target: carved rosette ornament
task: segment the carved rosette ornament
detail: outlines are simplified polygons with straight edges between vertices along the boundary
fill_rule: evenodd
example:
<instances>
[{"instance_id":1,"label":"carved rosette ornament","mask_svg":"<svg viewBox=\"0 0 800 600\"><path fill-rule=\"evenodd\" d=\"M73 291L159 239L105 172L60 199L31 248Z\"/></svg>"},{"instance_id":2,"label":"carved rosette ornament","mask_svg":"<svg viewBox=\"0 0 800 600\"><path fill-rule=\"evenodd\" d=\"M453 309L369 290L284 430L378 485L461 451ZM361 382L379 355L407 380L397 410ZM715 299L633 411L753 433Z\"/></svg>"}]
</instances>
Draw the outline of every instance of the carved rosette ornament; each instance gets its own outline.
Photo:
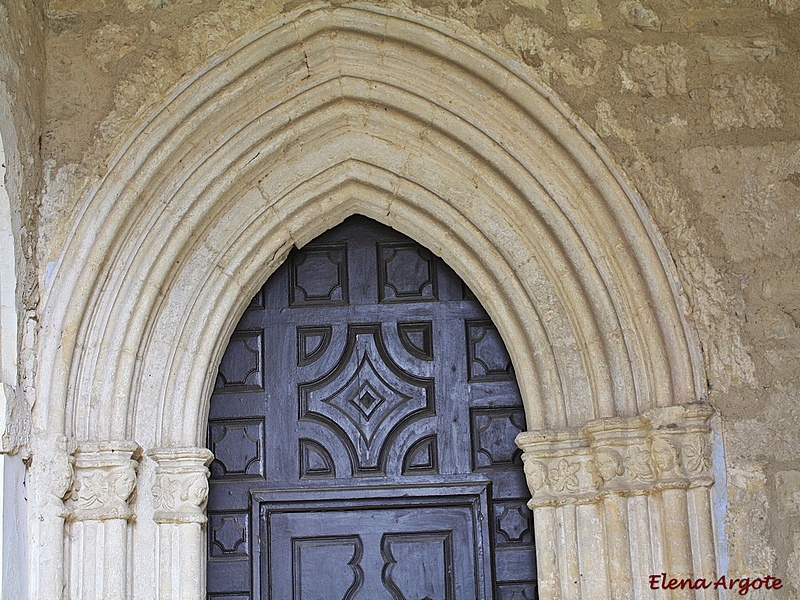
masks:
<instances>
[{"instance_id":1,"label":"carved rosette ornament","mask_svg":"<svg viewBox=\"0 0 800 600\"><path fill-rule=\"evenodd\" d=\"M82 442L75 452L75 476L72 489L67 499L68 515L69 520L74 521L120 519L132 520L133 516L130 504L136 485L136 477L141 450L137 443L125 441L109 441L105 442Z\"/></svg>"},{"instance_id":2,"label":"carved rosette ornament","mask_svg":"<svg viewBox=\"0 0 800 600\"><path fill-rule=\"evenodd\" d=\"M528 484L532 497L528 504L530 508L591 503L609 494L628 496L648 494L655 490L709 487L714 483L711 471L711 431L708 423L714 411L704 402L652 410L633 418L611 418L592 421L579 430L553 433L532 431L520 433L515 442L523 451L522 459Z\"/></svg>"},{"instance_id":3,"label":"carved rosette ornament","mask_svg":"<svg viewBox=\"0 0 800 600\"><path fill-rule=\"evenodd\" d=\"M206 523L205 508L208 496L208 478L210 473L208 467L214 455L206 448L179 448L177 449L155 449L148 452L148 456L154 460L157 464L152 490L154 514L154 519L158 524L173 523Z\"/></svg>"}]
</instances>

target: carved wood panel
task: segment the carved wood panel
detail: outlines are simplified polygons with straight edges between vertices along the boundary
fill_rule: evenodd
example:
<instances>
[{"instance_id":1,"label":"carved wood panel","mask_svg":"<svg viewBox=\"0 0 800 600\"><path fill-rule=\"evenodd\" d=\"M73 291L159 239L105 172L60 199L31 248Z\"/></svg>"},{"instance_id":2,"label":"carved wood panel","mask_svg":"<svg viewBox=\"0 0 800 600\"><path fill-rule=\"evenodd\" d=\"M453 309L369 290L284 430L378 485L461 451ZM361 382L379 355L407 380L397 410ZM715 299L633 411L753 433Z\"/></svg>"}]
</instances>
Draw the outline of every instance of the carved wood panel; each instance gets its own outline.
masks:
<instances>
[{"instance_id":1,"label":"carved wood panel","mask_svg":"<svg viewBox=\"0 0 800 600\"><path fill-rule=\"evenodd\" d=\"M249 536L249 516L246 511L239 513L216 513L210 515L208 524L211 542L210 555L216 557L248 556L250 551L248 540Z\"/></svg>"},{"instance_id":2,"label":"carved wood panel","mask_svg":"<svg viewBox=\"0 0 800 600\"><path fill-rule=\"evenodd\" d=\"M263 451L264 443L264 424L263 419L257 418L247 419L211 420L209 424L209 449L214 453L215 457L210 467L212 475L217 478L238 476L262 478L264 473Z\"/></svg>"},{"instance_id":3,"label":"carved wood panel","mask_svg":"<svg viewBox=\"0 0 800 600\"><path fill-rule=\"evenodd\" d=\"M290 306L317 306L348 304L348 279L347 246L343 243L338 244L315 245L293 254L290 260Z\"/></svg>"},{"instance_id":4,"label":"carved wood panel","mask_svg":"<svg viewBox=\"0 0 800 600\"><path fill-rule=\"evenodd\" d=\"M256 586L265 600L350 598L367 600L421 598L448 600L490 597L492 588L491 565L488 554L478 552L490 535L486 514L489 509L487 483L462 485L450 484L438 488L413 491L403 487L389 486L368 489L356 499L346 490L264 492L254 494L254 516L261 530L258 549L265 568L258 572Z\"/></svg>"},{"instance_id":5,"label":"carved wood panel","mask_svg":"<svg viewBox=\"0 0 800 600\"><path fill-rule=\"evenodd\" d=\"M536 584L532 520L526 505L527 490L513 437L526 426L509 356L495 327L469 289L441 260L403 235L358 216L347 221L291 255L248 306L222 362L210 409L209 446L214 453L209 500L209 598L412 598L417 599L535 598ZM453 481L471 485L472 501L464 502ZM425 559L428 576L419 577L419 563ZM431 497L425 502L416 501L421 489Z\"/></svg>"},{"instance_id":6,"label":"carved wood panel","mask_svg":"<svg viewBox=\"0 0 800 600\"><path fill-rule=\"evenodd\" d=\"M505 407L474 408L470 411L471 433L473 452L473 467L475 471L501 470L520 465L521 452L514 443L515 436L525 429L524 411L519 406Z\"/></svg>"},{"instance_id":7,"label":"carved wood panel","mask_svg":"<svg viewBox=\"0 0 800 600\"><path fill-rule=\"evenodd\" d=\"M433 301L438 299L438 285L436 263L432 254L421 246L412 242L377 242L378 255L379 301L383 303L403 302Z\"/></svg>"},{"instance_id":8,"label":"carved wood panel","mask_svg":"<svg viewBox=\"0 0 800 600\"><path fill-rule=\"evenodd\" d=\"M216 383L216 391L232 392L263 389L263 331L257 331L237 330L232 337L221 362Z\"/></svg>"},{"instance_id":9,"label":"carved wood panel","mask_svg":"<svg viewBox=\"0 0 800 600\"><path fill-rule=\"evenodd\" d=\"M467 321L467 351L469 370L469 379L474 382L500 380L508 380L513 377L512 364L508 353L496 327L490 320L477 320L475 321Z\"/></svg>"},{"instance_id":10,"label":"carved wood panel","mask_svg":"<svg viewBox=\"0 0 800 600\"><path fill-rule=\"evenodd\" d=\"M332 370L319 380L299 383L299 418L328 428L335 433L350 456L353 473L384 473L388 455L392 449L392 443L403 429L415 421L435 415L435 394L433 378L420 377L403 369L393 360L384 342L380 325L352 325L348 327L346 346Z\"/></svg>"}]
</instances>

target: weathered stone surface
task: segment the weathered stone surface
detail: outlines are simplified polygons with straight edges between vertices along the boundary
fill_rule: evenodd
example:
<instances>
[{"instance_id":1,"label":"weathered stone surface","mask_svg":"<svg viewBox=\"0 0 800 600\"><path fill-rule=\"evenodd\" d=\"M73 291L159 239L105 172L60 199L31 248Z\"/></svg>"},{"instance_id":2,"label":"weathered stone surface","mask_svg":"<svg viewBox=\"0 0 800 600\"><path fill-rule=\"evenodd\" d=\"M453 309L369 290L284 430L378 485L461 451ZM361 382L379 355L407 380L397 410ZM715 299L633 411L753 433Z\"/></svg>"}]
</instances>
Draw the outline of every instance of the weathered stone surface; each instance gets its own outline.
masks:
<instances>
[{"instance_id":1,"label":"weathered stone surface","mask_svg":"<svg viewBox=\"0 0 800 600\"><path fill-rule=\"evenodd\" d=\"M711 486L713 482L711 467L711 442L708 422L714 411L705 404L695 404L665 409L654 409L632 419L609 419L592 421L579 431L550 433L541 431L519 433L515 442L523 451L522 457L528 484L532 497L528 504L530 508L593 503L606 496L650 495L657 491Z\"/></svg>"},{"instance_id":2,"label":"weathered stone surface","mask_svg":"<svg viewBox=\"0 0 800 600\"><path fill-rule=\"evenodd\" d=\"M619 69L623 89L648 96L663 97L669 94L676 95L686 93L686 58L684 48L675 43L664 46L653 47L645 46L638 46L629 51L623 51L623 61Z\"/></svg>"},{"instance_id":3,"label":"weathered stone surface","mask_svg":"<svg viewBox=\"0 0 800 600\"><path fill-rule=\"evenodd\" d=\"M771 37L752 38L730 37L704 37L702 43L703 49L712 63L739 63L751 61L760 62L776 59L785 49L781 44Z\"/></svg>"},{"instance_id":4,"label":"weathered stone surface","mask_svg":"<svg viewBox=\"0 0 800 600\"><path fill-rule=\"evenodd\" d=\"M103 69L107 70L109 65L120 60L135 50L140 36L137 26L123 26L117 23L107 23L93 33L91 40L91 44L95 54L95 59L99 62Z\"/></svg>"},{"instance_id":5,"label":"weathered stone surface","mask_svg":"<svg viewBox=\"0 0 800 600\"><path fill-rule=\"evenodd\" d=\"M569 29L581 30L582 29L597 30L602 29L603 25L602 18L599 5L597 0L561 0L563 12L567 19L567 25Z\"/></svg>"},{"instance_id":6,"label":"weathered stone surface","mask_svg":"<svg viewBox=\"0 0 800 600\"><path fill-rule=\"evenodd\" d=\"M74 454L74 480L67 501L67 506L70 511L68 518L77 521L94 520L98 521L120 519L128 520L134 517L128 502L136 486L136 472L141 449L133 442L112 442L88 443L80 445Z\"/></svg>"},{"instance_id":7,"label":"weathered stone surface","mask_svg":"<svg viewBox=\"0 0 800 600\"><path fill-rule=\"evenodd\" d=\"M764 8L758 8L751 6L734 6L716 5L708 4L695 7L691 7L687 9L685 5L678 7L673 14L678 17L681 27L690 30L710 30L728 24L749 25L766 17Z\"/></svg>"},{"instance_id":8,"label":"weathered stone surface","mask_svg":"<svg viewBox=\"0 0 800 600\"><path fill-rule=\"evenodd\" d=\"M207 522L204 510L207 502L209 486L207 480L209 476L208 465L214 457L207 448L165 448L149 450L148 456L157 463L154 481L151 488L154 509L153 518L158 524L194 524Z\"/></svg>"},{"instance_id":9,"label":"weathered stone surface","mask_svg":"<svg viewBox=\"0 0 800 600\"><path fill-rule=\"evenodd\" d=\"M694 577L713 577L715 549L710 519L711 443L709 423L714 411L704 403L649 410L633 419L608 418L590 422L580 431L530 431L519 433L516 442L521 449L527 482L532 496L528 504L533 511L538 533L566 569L586 573L588 579L602 580L604 568L613 573L610 586L600 586L592 592L595 597L608 590L627 595L633 590L642 596L656 556L662 570L674 573L694 573ZM575 547L592 546L594 557L608 555L611 561L584 561L569 549ZM551 598L559 597L548 573L541 581L543 594ZM548 534L554 528L563 533L551 540ZM642 552L641 560L627 560L634 552ZM694 535L689 535L688 522L697 524Z\"/></svg>"},{"instance_id":10,"label":"weathered stone surface","mask_svg":"<svg viewBox=\"0 0 800 600\"><path fill-rule=\"evenodd\" d=\"M800 514L800 471L796 470L790 471L783 471L776 473L777 496L780 508L788 515L795 515Z\"/></svg>"},{"instance_id":11,"label":"weathered stone surface","mask_svg":"<svg viewBox=\"0 0 800 600\"><path fill-rule=\"evenodd\" d=\"M559 48L553 45L554 38L544 30L519 17L515 17L503 28L503 36L506 42L530 64L536 67L542 77L549 81L554 75L569 86L580 87L592 86L597 83L607 45L601 40L594 38L587 38L577 44L577 52Z\"/></svg>"},{"instance_id":12,"label":"weathered stone surface","mask_svg":"<svg viewBox=\"0 0 800 600\"><path fill-rule=\"evenodd\" d=\"M793 545L794 549L788 558L786 568L788 583L790 585L795 589L800 589L800 534L795 534L793 538Z\"/></svg>"},{"instance_id":13,"label":"weathered stone surface","mask_svg":"<svg viewBox=\"0 0 800 600\"><path fill-rule=\"evenodd\" d=\"M654 30L659 30L661 27L661 20L656 11L636 0L627 0L619 3L619 9L625 17L626 22L639 29Z\"/></svg>"},{"instance_id":14,"label":"weathered stone surface","mask_svg":"<svg viewBox=\"0 0 800 600\"><path fill-rule=\"evenodd\" d=\"M27 322L39 299L38 240L41 200L39 192L42 181L42 128L44 117L42 98L45 84L44 17L41 5L22 1L11 1L0 4L0 130L3 166L0 173L4 178L2 191L4 207L0 211L5 221L2 227L10 235L12 247L0 249L3 264L0 285L0 300L14 315L3 315L0 326L3 356L0 360L0 385L4 385L3 430L2 447L3 451L15 451L26 443L30 425L30 410L35 400L33 378L35 370L35 322L31 331ZM21 344L23 336L28 336L29 344Z\"/></svg>"},{"instance_id":15,"label":"weathered stone surface","mask_svg":"<svg viewBox=\"0 0 800 600\"><path fill-rule=\"evenodd\" d=\"M511 0L512 4L518 5L527 9L537 9L544 12L548 9L549 4L549 0Z\"/></svg>"},{"instance_id":16,"label":"weathered stone surface","mask_svg":"<svg viewBox=\"0 0 800 600\"><path fill-rule=\"evenodd\" d=\"M776 573L776 552L769 542L769 519L770 503L767 496L767 482L766 477L759 467L754 465L728 469L729 508L726 529L728 537L730 566L729 571L730 576L758 576L764 573Z\"/></svg>"},{"instance_id":17,"label":"weathered stone surface","mask_svg":"<svg viewBox=\"0 0 800 600\"><path fill-rule=\"evenodd\" d=\"M749 74L732 77L727 75L715 77L714 86L710 91L711 115L715 129L722 131L744 127L780 127L782 123L779 106L782 94L781 88L769 78Z\"/></svg>"},{"instance_id":18,"label":"weathered stone surface","mask_svg":"<svg viewBox=\"0 0 800 600\"><path fill-rule=\"evenodd\" d=\"M733 146L721 148L706 147L696 148L685 153L682 160L682 173L692 192L697 196L701 210L713 218L722 234L728 256L734 261L750 260L773 254L786 259L796 259L798 255L796 240L800 237L800 222L794 212L797 208L797 188L791 178L800 171L800 143L780 143L771 146L759 147L747 147Z\"/></svg>"},{"instance_id":19,"label":"weathered stone surface","mask_svg":"<svg viewBox=\"0 0 800 600\"><path fill-rule=\"evenodd\" d=\"M706 223L708 240L713 240L713 232L721 232L720 267L717 273L718 282L730 281L730 298L736 300L726 308L720 293L704 304L703 335L708 341L709 375L712 391L722 391L721 401L731 413L726 419L726 449L733 464L740 460L758 461L767 456L775 460L792 461L797 451L796 425L800 420L798 405L798 371L800 363L800 338L797 333L800 311L796 292L800 285L798 246L792 241L798 237L796 190L791 178L800 164L799 144L778 143L767 147L696 148L684 157L682 170L686 178L686 187L702 209L697 221ZM743 385L753 390L740 394L735 391ZM737 314L747 314L747 319L736 319Z\"/></svg>"},{"instance_id":20,"label":"weathered stone surface","mask_svg":"<svg viewBox=\"0 0 800 600\"><path fill-rule=\"evenodd\" d=\"M800 1L796 0L768 0L768 4L771 10L777 13L789 15L794 13L800 10Z\"/></svg>"}]
</instances>

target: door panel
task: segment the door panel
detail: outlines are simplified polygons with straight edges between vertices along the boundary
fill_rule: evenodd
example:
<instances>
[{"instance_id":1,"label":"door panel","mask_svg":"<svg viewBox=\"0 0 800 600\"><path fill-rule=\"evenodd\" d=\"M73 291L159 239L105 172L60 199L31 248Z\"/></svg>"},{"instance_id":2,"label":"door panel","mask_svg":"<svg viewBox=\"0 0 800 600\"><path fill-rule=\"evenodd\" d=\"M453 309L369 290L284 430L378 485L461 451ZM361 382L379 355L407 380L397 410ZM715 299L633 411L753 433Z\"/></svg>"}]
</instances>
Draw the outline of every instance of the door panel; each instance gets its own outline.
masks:
<instances>
[{"instance_id":1,"label":"door panel","mask_svg":"<svg viewBox=\"0 0 800 600\"><path fill-rule=\"evenodd\" d=\"M438 486L404 487L384 485L354 489L323 489L299 493L295 490L254 493L254 518L259 524L260 597L275 600L293 598L342 598L368 600L413 598L439 600L491 597L491 564L489 552L484 552L490 538L488 514L488 482L472 484L444 483Z\"/></svg>"},{"instance_id":2,"label":"door panel","mask_svg":"<svg viewBox=\"0 0 800 600\"><path fill-rule=\"evenodd\" d=\"M367 219L355 216L293 253L252 300L235 331L221 364L210 409L208 447L216 454L210 470L208 583L210 598L445 598L535 598L536 590L532 521L525 503L528 495L514 438L526 425L510 359L496 328L464 283L439 259L407 237Z\"/></svg>"},{"instance_id":3,"label":"door panel","mask_svg":"<svg viewBox=\"0 0 800 600\"><path fill-rule=\"evenodd\" d=\"M300 420L320 425L332 431L350 456L352 473L360 475L385 474L388 455L392 451L398 436L414 422L435 415L435 394L433 378L419 376L403 369L393 360L384 341L383 328L379 325L349 325L347 335L347 342L341 356L330 371L318 379L299 383ZM430 371L424 365L415 372ZM389 335L394 334L389 326Z\"/></svg>"}]
</instances>

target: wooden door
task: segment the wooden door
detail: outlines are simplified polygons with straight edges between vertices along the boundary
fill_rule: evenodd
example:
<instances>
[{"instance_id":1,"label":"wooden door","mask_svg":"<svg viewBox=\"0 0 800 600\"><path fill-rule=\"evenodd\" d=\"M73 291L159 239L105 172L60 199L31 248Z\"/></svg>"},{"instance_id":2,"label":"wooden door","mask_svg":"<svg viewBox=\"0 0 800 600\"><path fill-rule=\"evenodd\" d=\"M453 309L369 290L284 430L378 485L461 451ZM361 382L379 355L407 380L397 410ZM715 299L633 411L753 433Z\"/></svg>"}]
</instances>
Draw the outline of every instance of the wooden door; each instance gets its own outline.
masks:
<instances>
[{"instance_id":1,"label":"wooden door","mask_svg":"<svg viewBox=\"0 0 800 600\"><path fill-rule=\"evenodd\" d=\"M214 454L208 510L208 586L210 599L331 600L473 600L477 598L532 600L536 595L533 529L515 435L524 428L524 415L510 360L495 326L467 287L441 260L405 236L365 218L355 216L290 256L253 299L233 335L220 366L210 410L208 444Z\"/></svg>"}]
</instances>

